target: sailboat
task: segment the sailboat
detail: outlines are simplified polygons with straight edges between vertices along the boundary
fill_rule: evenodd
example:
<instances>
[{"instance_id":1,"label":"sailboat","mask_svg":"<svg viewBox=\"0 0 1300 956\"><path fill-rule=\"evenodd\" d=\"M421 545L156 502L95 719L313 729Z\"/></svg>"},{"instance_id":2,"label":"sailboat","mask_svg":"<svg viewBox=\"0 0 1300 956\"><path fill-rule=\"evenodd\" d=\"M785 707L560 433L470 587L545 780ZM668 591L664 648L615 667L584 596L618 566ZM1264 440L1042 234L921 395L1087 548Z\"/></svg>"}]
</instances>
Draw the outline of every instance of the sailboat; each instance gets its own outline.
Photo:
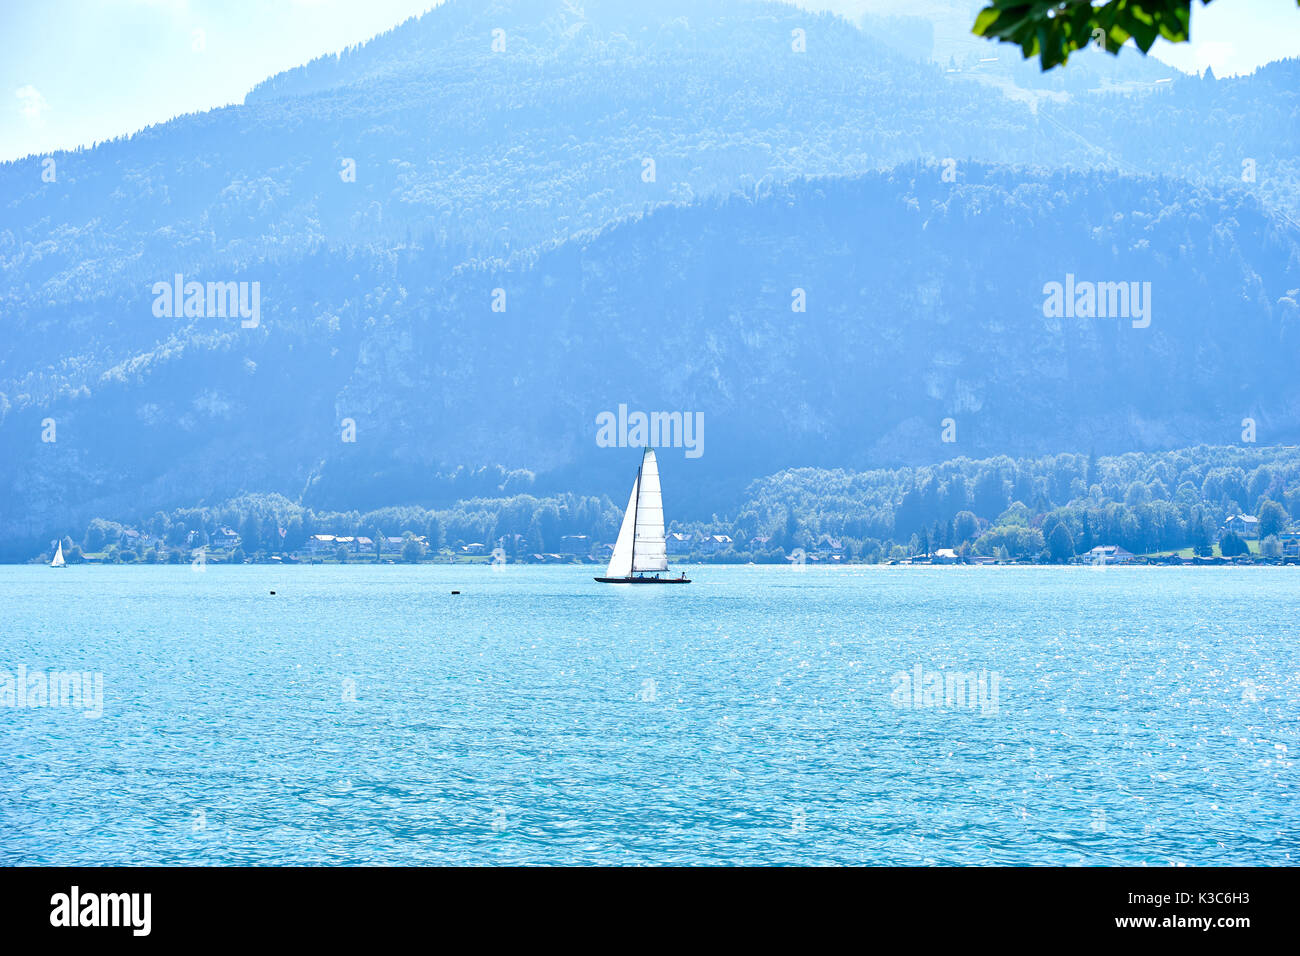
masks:
<instances>
[{"instance_id":1,"label":"sailboat","mask_svg":"<svg viewBox=\"0 0 1300 956\"><path fill-rule=\"evenodd\" d=\"M51 562L50 567L57 568L61 568L66 567L66 562L62 552L61 539L58 543L56 552Z\"/></svg>"},{"instance_id":2,"label":"sailboat","mask_svg":"<svg viewBox=\"0 0 1300 956\"><path fill-rule=\"evenodd\" d=\"M657 460L653 449L647 447L637 474L606 575L594 579L601 583L642 584L690 584L684 573L677 577L668 576L663 506Z\"/></svg>"}]
</instances>

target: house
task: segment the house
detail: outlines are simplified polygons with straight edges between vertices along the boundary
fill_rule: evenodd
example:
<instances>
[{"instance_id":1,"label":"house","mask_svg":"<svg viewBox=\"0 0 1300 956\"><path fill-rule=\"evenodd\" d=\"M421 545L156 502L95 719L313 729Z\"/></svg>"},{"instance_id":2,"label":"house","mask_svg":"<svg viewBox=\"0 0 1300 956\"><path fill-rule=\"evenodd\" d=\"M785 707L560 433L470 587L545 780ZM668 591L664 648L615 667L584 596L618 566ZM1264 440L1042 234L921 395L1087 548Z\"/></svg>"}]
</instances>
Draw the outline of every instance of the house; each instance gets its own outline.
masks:
<instances>
[{"instance_id":1,"label":"house","mask_svg":"<svg viewBox=\"0 0 1300 956\"><path fill-rule=\"evenodd\" d=\"M1278 535L1282 548L1282 558L1300 558L1300 531L1288 531L1283 532Z\"/></svg>"},{"instance_id":2,"label":"house","mask_svg":"<svg viewBox=\"0 0 1300 956\"><path fill-rule=\"evenodd\" d=\"M666 537L666 549L668 554L688 554L693 548L694 539L690 533L670 532Z\"/></svg>"},{"instance_id":3,"label":"house","mask_svg":"<svg viewBox=\"0 0 1300 956\"><path fill-rule=\"evenodd\" d=\"M931 563L936 564L954 564L959 563L961 559L954 549L948 548L942 548L933 551L931 558Z\"/></svg>"},{"instance_id":4,"label":"house","mask_svg":"<svg viewBox=\"0 0 1300 956\"><path fill-rule=\"evenodd\" d=\"M233 548L240 542L240 536L232 529L228 527L223 527L214 532L210 537L211 546Z\"/></svg>"},{"instance_id":5,"label":"house","mask_svg":"<svg viewBox=\"0 0 1300 956\"><path fill-rule=\"evenodd\" d=\"M502 536L498 538L496 546L505 550L509 553L517 553L523 550L526 546L525 535L517 533L510 533Z\"/></svg>"},{"instance_id":6,"label":"house","mask_svg":"<svg viewBox=\"0 0 1300 956\"><path fill-rule=\"evenodd\" d=\"M591 543L587 535L576 534L561 536L559 551L565 554L584 555L589 554Z\"/></svg>"},{"instance_id":7,"label":"house","mask_svg":"<svg viewBox=\"0 0 1300 956\"><path fill-rule=\"evenodd\" d=\"M121 549L129 549L141 554L153 548L164 546L163 542L155 536L147 532L141 532L135 529L125 529L122 533L120 543ZM214 536L213 542L215 546L216 541Z\"/></svg>"},{"instance_id":8,"label":"house","mask_svg":"<svg viewBox=\"0 0 1300 956\"><path fill-rule=\"evenodd\" d=\"M166 549L166 542L154 533L146 531L139 531L132 535L129 528L122 535L122 548L131 548L142 554L147 550L155 548L161 550Z\"/></svg>"},{"instance_id":9,"label":"house","mask_svg":"<svg viewBox=\"0 0 1300 956\"><path fill-rule=\"evenodd\" d=\"M334 535L320 534L314 534L308 540L305 549L313 553L323 553L327 552L332 553L337 549L337 542Z\"/></svg>"},{"instance_id":10,"label":"house","mask_svg":"<svg viewBox=\"0 0 1300 956\"><path fill-rule=\"evenodd\" d=\"M475 556L486 554L486 548L483 543L476 542L463 545L459 550L460 554L464 555Z\"/></svg>"},{"instance_id":11,"label":"house","mask_svg":"<svg viewBox=\"0 0 1300 956\"><path fill-rule=\"evenodd\" d=\"M771 536L756 536L750 540L749 547L751 551L766 551L770 550Z\"/></svg>"},{"instance_id":12,"label":"house","mask_svg":"<svg viewBox=\"0 0 1300 956\"><path fill-rule=\"evenodd\" d=\"M121 542L122 547L134 550L141 554L151 549L157 548L161 549L166 547L164 540L149 532L141 532L134 529L125 529L122 535Z\"/></svg>"},{"instance_id":13,"label":"house","mask_svg":"<svg viewBox=\"0 0 1300 956\"><path fill-rule=\"evenodd\" d=\"M1100 545L1093 548L1083 556L1088 563L1095 564L1121 564L1131 562L1135 556L1121 547L1114 545Z\"/></svg>"},{"instance_id":14,"label":"house","mask_svg":"<svg viewBox=\"0 0 1300 956\"><path fill-rule=\"evenodd\" d=\"M816 547L817 553L825 556L842 557L844 554L844 548L841 541L824 533L818 540Z\"/></svg>"},{"instance_id":15,"label":"house","mask_svg":"<svg viewBox=\"0 0 1300 956\"><path fill-rule=\"evenodd\" d=\"M356 548L357 552L370 551L374 549L374 541L369 537L361 536L356 538Z\"/></svg>"},{"instance_id":16,"label":"house","mask_svg":"<svg viewBox=\"0 0 1300 956\"><path fill-rule=\"evenodd\" d=\"M732 548L734 543L730 536L721 534L705 536L702 545L702 549L708 553L718 553Z\"/></svg>"},{"instance_id":17,"label":"house","mask_svg":"<svg viewBox=\"0 0 1300 956\"><path fill-rule=\"evenodd\" d=\"M1253 515L1239 514L1228 517L1224 523L1224 531L1231 531L1246 538L1259 538L1259 519Z\"/></svg>"}]
</instances>

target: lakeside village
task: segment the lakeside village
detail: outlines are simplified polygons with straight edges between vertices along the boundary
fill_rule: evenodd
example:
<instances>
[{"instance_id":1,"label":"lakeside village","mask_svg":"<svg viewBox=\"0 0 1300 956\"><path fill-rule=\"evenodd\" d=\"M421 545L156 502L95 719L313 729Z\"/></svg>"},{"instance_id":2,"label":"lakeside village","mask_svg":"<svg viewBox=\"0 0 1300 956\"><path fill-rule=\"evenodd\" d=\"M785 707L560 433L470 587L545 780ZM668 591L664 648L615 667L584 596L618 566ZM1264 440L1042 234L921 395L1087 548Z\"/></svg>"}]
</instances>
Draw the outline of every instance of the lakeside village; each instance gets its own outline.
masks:
<instances>
[{"instance_id":1,"label":"lakeside village","mask_svg":"<svg viewBox=\"0 0 1300 956\"><path fill-rule=\"evenodd\" d=\"M456 541L433 548L427 537L409 531L400 536L316 533L291 541L285 527L263 536L255 551L246 550L242 536L230 527L184 532L182 541L96 519L80 543L66 537L30 561L48 563L61 542L67 563L311 563L449 563L607 564L614 543L594 540L586 534L561 535L552 551L531 551L523 534L505 535L493 543ZM669 531L666 540L667 553L678 564L787 564L825 566L866 563L904 565L1080 564L1087 565L1146 564L1218 565L1225 564L1300 564L1300 525L1261 538L1259 517L1238 513L1226 518L1212 545L1139 555L1114 544L1098 544L1081 553L1052 548L1050 533L1041 552L1013 557L1004 546L988 546L988 532L949 547L941 540L914 537L910 545L869 552L824 534L807 549L774 547L772 537L762 536L739 542L729 534L704 531ZM1033 519L1025 529L1035 531Z\"/></svg>"}]
</instances>

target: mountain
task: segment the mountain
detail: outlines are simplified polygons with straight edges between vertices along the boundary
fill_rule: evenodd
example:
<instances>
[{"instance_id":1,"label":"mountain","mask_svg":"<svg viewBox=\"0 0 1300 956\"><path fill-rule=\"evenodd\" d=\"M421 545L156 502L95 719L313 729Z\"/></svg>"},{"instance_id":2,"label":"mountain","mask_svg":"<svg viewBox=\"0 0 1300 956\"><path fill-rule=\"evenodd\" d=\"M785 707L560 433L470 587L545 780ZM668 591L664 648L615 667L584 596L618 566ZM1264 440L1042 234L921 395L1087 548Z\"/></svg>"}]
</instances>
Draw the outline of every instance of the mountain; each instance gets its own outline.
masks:
<instances>
[{"instance_id":1,"label":"mountain","mask_svg":"<svg viewBox=\"0 0 1300 956\"><path fill-rule=\"evenodd\" d=\"M55 155L58 181L44 183L40 156L0 165L0 185L6 198L0 244L10 313L33 293L80 302L113 281L133 282L173 267L187 272L335 243L392 245L410 232L473 245L476 254L496 255L590 229L665 202L682 202L800 176L857 174L920 159L1103 168L1240 185L1243 159L1254 159L1259 175L1248 187L1297 218L1298 60L1272 66L1249 78L1217 81L1179 76L1167 85L1129 80L1122 95L1108 87L1072 93L996 83L1007 51L989 44L997 65L923 63L842 19L781 4L720 0L671 0L643 6L616 1L449 2L367 43L268 79L239 106L186 116L93 149ZM1149 75L1146 61L1098 55L1067 74L1071 78L1108 69L1127 78ZM356 182L342 182L343 160L355 161ZM656 161L654 182L642 178L645 159ZM795 53L793 31L803 31L804 52ZM1046 84L1069 83L1060 70ZM494 29L505 49L493 53Z\"/></svg>"},{"instance_id":2,"label":"mountain","mask_svg":"<svg viewBox=\"0 0 1300 956\"><path fill-rule=\"evenodd\" d=\"M977 454L1156 448L1237 440L1244 416L1257 419L1262 442L1297 440L1297 398L1287 387L1296 341L1300 233L1294 224L1295 60L1235 81L1184 78L1140 92L1060 92L1028 101L892 48L843 20L782 5L716 0L654 4L531 2L473 4L454 0L364 45L267 80L241 106L181 118L119 141L56 157L57 180L44 183L40 156L1 166L0 307L9 333L0 342L0 537L36 539L57 525L268 490L323 507L362 508L520 490L602 492L625 482L629 453L596 446L595 416L619 408L704 414L703 455L668 463L694 491L680 506L705 515L753 476L800 465L865 468ZM1044 315L1044 285L1079 281L1151 283L1152 323ZM186 281L257 283L261 313L251 329L230 317L158 315L155 288L180 273ZM1255 160L1256 181L1241 181L1239 154ZM940 421L955 419L956 445L941 442ZM51 418L58 440L40 441Z\"/></svg>"},{"instance_id":3,"label":"mountain","mask_svg":"<svg viewBox=\"0 0 1300 956\"><path fill-rule=\"evenodd\" d=\"M534 473L540 489L598 490L628 468L628 454L596 446L596 416L618 409L704 413L704 454L690 464L696 508L727 497L748 477L800 464L857 467L939 459L945 455L1174 447L1204 436L1235 441L1245 416L1255 418L1263 441L1297 441L1297 394L1286 387L1299 334L1300 234L1247 198L1232 202L1178 182L1089 173L1027 179L1021 172L969 168L964 183L944 183L940 168L918 166L852 179L813 180L723 201L664 209L531 254L447 270L437 253L415 248L386 253L326 252L261 271L265 306L256 330L222 319L185 319L172 340L99 374L86 392L6 416L6 454L27 456L42 416L57 420L59 437L4 495L41 521L78 506L110 514L140 499L169 503L248 488L281 491L322 507L373 507L396 500L438 501L450 495L456 466L496 465ZM1043 287L1070 274L1081 281L1150 282L1150 320L1045 317ZM956 443L943 443L940 422L955 419ZM794 289L804 289L808 311L792 312ZM492 312L493 289L505 290L506 310ZM342 442L343 420L355 422L356 442Z\"/></svg>"}]
</instances>

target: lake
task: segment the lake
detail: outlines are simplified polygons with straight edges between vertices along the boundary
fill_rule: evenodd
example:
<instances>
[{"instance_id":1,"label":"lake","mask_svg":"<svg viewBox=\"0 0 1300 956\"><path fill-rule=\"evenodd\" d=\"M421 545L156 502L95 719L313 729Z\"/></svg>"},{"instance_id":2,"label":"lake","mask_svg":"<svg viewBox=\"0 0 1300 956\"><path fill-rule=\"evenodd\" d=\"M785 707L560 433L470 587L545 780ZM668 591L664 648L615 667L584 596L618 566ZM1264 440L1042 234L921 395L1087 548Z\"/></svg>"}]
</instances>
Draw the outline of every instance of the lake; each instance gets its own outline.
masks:
<instances>
[{"instance_id":1,"label":"lake","mask_svg":"<svg viewBox=\"0 0 1300 956\"><path fill-rule=\"evenodd\" d=\"M1300 572L1293 568L881 567L693 567L688 587L617 587L593 583L596 566L176 566L0 567L0 694L0 862L7 864L1296 864L1300 851L1296 763L1300 688ZM79 699L63 674L87 674Z\"/></svg>"}]
</instances>

